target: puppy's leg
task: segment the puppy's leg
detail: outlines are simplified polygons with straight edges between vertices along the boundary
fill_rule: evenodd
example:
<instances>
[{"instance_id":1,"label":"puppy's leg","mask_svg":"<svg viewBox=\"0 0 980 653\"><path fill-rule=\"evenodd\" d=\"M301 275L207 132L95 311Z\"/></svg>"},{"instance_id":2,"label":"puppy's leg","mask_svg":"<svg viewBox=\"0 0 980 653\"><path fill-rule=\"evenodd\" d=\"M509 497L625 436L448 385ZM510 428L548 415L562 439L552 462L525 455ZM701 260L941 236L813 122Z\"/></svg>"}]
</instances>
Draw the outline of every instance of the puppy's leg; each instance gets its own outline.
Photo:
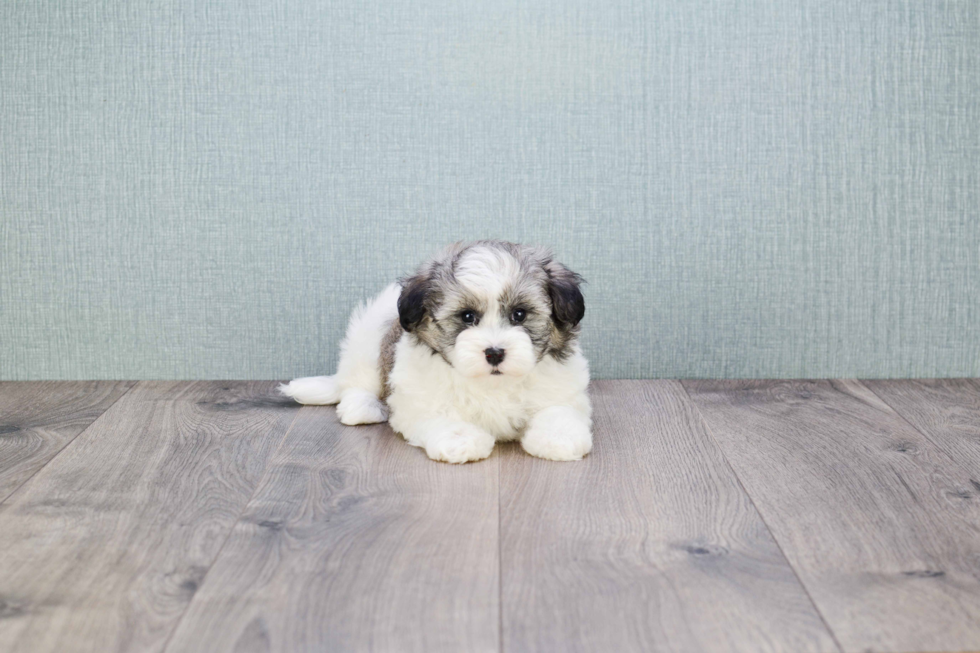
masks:
<instances>
[{"instance_id":1,"label":"puppy's leg","mask_svg":"<svg viewBox=\"0 0 980 653\"><path fill-rule=\"evenodd\" d=\"M563 461L579 460L592 450L591 424L588 417L578 410L567 406L553 406L541 410L532 417L524 434L521 439L521 444L525 451L534 456L550 460Z\"/></svg>"},{"instance_id":2,"label":"puppy's leg","mask_svg":"<svg viewBox=\"0 0 980 653\"><path fill-rule=\"evenodd\" d=\"M376 395L372 392L358 388L353 388L345 391L336 409L340 422L346 425L371 424L387 421L388 415L387 408Z\"/></svg>"},{"instance_id":3,"label":"puppy's leg","mask_svg":"<svg viewBox=\"0 0 980 653\"><path fill-rule=\"evenodd\" d=\"M461 420L439 418L419 422L404 430L403 434L409 444L425 449L427 455L434 460L452 463L462 463L485 459L491 454L496 440L490 433L475 425Z\"/></svg>"}]
</instances>

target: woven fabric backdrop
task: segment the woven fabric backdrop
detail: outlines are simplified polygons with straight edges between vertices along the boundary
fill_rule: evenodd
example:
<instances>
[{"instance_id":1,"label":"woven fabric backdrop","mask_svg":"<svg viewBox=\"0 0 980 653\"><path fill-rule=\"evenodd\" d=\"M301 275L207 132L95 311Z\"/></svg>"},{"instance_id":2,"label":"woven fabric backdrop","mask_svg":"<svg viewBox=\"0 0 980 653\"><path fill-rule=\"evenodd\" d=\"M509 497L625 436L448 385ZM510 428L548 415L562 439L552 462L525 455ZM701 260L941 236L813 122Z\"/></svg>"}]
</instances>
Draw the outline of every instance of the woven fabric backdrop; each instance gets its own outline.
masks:
<instances>
[{"instance_id":1,"label":"woven fabric backdrop","mask_svg":"<svg viewBox=\"0 0 980 653\"><path fill-rule=\"evenodd\" d=\"M346 318L354 305L452 240L490 236L551 245L563 261L589 279L583 344L598 377L980 376L980 3L885 0L650 1L500 0L236 0L153 2L8 0L0 8L0 378L280 378L333 371Z\"/></svg>"}]
</instances>

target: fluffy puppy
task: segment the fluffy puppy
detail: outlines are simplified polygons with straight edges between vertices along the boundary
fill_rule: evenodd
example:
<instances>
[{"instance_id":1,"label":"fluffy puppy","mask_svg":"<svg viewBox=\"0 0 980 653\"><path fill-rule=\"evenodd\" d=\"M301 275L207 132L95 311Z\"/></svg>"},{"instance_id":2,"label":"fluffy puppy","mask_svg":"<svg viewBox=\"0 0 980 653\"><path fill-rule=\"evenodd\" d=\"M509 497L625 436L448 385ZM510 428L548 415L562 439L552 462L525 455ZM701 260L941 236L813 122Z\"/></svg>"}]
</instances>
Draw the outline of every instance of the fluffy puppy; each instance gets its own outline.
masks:
<instances>
[{"instance_id":1,"label":"fluffy puppy","mask_svg":"<svg viewBox=\"0 0 980 653\"><path fill-rule=\"evenodd\" d=\"M415 275L389 286L379 296L353 312L343 344L337 373L332 376L301 378L280 387L283 393L304 404L336 404L341 423L351 425L388 421L411 445L423 448L431 459L459 464L489 457L496 441L520 439L522 447L533 456L562 461L581 459L592 447L590 402L587 393L590 371L578 343L579 324L585 311L579 276L554 260L547 250L498 241L454 244L420 267Z\"/></svg>"}]
</instances>

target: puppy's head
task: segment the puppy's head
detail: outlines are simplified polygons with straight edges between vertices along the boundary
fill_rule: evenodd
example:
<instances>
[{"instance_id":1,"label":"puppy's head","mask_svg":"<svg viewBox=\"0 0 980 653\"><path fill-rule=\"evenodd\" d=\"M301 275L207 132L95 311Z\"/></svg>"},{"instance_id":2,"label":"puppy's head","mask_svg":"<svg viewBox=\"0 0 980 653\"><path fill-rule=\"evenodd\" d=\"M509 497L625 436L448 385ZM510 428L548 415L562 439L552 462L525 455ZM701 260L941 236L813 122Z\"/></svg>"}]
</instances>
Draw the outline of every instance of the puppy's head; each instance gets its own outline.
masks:
<instances>
[{"instance_id":1,"label":"puppy's head","mask_svg":"<svg viewBox=\"0 0 980 653\"><path fill-rule=\"evenodd\" d=\"M553 259L547 250L498 241L481 241L473 244L455 244L421 267L415 275L403 281L398 306L401 325L465 376L474 377L506 375L523 377L546 355L561 359L569 355L585 311L584 300L580 290L581 278Z\"/></svg>"}]
</instances>

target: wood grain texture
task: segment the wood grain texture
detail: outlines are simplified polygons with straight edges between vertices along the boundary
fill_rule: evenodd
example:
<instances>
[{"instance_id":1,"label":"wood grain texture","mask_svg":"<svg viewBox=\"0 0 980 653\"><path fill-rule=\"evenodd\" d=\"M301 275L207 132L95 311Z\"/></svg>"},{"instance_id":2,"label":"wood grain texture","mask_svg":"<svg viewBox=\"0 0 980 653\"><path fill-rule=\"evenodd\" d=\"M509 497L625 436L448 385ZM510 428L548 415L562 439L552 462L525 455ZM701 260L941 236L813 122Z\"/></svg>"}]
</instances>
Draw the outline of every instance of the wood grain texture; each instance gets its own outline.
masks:
<instances>
[{"instance_id":1,"label":"wood grain texture","mask_svg":"<svg viewBox=\"0 0 980 653\"><path fill-rule=\"evenodd\" d=\"M133 386L135 382L101 381L45 381L41 382L0 382L0 503L51 459Z\"/></svg>"},{"instance_id":2,"label":"wood grain texture","mask_svg":"<svg viewBox=\"0 0 980 653\"><path fill-rule=\"evenodd\" d=\"M855 381L690 381L684 383L706 419L716 439L834 633L847 651L958 651L980 649L980 502L970 496L971 474L912 427L866 387Z\"/></svg>"},{"instance_id":3,"label":"wood grain texture","mask_svg":"<svg viewBox=\"0 0 980 653\"><path fill-rule=\"evenodd\" d=\"M595 450L581 463L555 463L531 458L515 446L502 455L501 540L504 651L830 651L838 649L810 600L703 424L681 386L675 381L602 381L593 383Z\"/></svg>"},{"instance_id":4,"label":"wood grain texture","mask_svg":"<svg viewBox=\"0 0 980 653\"><path fill-rule=\"evenodd\" d=\"M917 429L929 438L935 445L968 469L973 475L966 492L973 500L980 501L980 382L976 379L935 379L931 380L878 380L862 381L867 386Z\"/></svg>"},{"instance_id":5,"label":"wood grain texture","mask_svg":"<svg viewBox=\"0 0 980 653\"><path fill-rule=\"evenodd\" d=\"M279 445L297 411L293 406L270 399L273 386L267 382L140 382L0 508L0 651L160 651L253 492L272 452Z\"/></svg>"},{"instance_id":6,"label":"wood grain texture","mask_svg":"<svg viewBox=\"0 0 980 653\"><path fill-rule=\"evenodd\" d=\"M192 603L167 650L172 651L497 651L499 646L498 487L498 457L462 466L436 463L398 437L386 425L342 427L332 407L304 407L255 496Z\"/></svg>"}]
</instances>

